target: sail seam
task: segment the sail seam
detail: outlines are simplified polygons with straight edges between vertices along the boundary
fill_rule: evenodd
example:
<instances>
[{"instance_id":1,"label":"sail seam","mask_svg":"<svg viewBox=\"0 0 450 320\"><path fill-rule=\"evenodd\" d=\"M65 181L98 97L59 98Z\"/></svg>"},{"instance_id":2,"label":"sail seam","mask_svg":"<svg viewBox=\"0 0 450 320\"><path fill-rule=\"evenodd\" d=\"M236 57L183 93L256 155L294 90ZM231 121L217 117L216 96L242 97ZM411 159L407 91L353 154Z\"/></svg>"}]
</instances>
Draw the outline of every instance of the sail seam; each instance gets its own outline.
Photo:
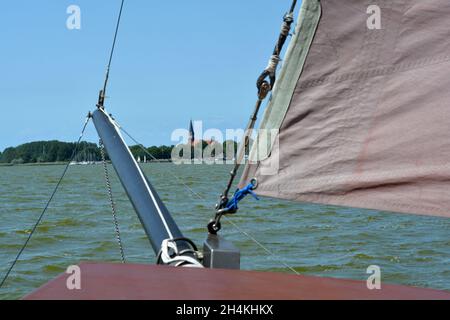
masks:
<instances>
[{"instance_id":1,"label":"sail seam","mask_svg":"<svg viewBox=\"0 0 450 320\"><path fill-rule=\"evenodd\" d=\"M345 194L339 195L327 194L323 194L320 192L307 192L303 193L299 192L289 192L289 185L284 185L284 188L279 188L279 185L269 187L265 186L258 189L258 195L265 196L264 191L269 192L275 190L278 192L278 197L293 200L292 195L296 195L295 201L302 201L320 204L324 204L339 205L340 203L346 207L351 206L364 208L374 210L379 210L380 204L385 204L386 206L384 210L391 211L390 207L394 207L405 210L406 213L418 215L427 215L431 214L438 215L447 216L448 210L441 209L435 206L417 205L410 205L407 203L402 203L383 199L371 200L358 200L356 196L352 196ZM421 210L421 212L417 212L417 210ZM271 196L271 194L266 196Z\"/></svg>"},{"instance_id":2,"label":"sail seam","mask_svg":"<svg viewBox=\"0 0 450 320\"><path fill-rule=\"evenodd\" d=\"M392 74L399 72L405 72L426 67L443 63L446 63L450 61L450 55L444 55L446 56L441 56L429 58L425 58L417 61L413 63L411 62L400 64L394 66L377 68L358 72L351 72L340 75L313 79L300 82L296 90L296 94L300 89L304 89L322 85L326 83L335 82L333 83L341 82L349 80L355 80L368 79L380 76L384 76Z\"/></svg>"}]
</instances>

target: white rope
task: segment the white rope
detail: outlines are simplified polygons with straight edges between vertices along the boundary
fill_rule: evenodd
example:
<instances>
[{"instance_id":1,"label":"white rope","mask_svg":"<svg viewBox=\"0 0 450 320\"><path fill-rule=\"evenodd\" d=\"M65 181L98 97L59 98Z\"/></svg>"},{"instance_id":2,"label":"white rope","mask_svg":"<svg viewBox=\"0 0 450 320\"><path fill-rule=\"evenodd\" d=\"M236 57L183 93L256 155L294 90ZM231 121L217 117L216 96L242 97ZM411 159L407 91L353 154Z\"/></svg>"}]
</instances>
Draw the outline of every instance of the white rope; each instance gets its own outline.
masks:
<instances>
[{"instance_id":1,"label":"white rope","mask_svg":"<svg viewBox=\"0 0 450 320\"><path fill-rule=\"evenodd\" d=\"M291 27L290 26L286 21L292 21L294 19L294 15L293 13L289 13L285 16L284 21L285 21L282 26L281 30L281 34L284 36L288 36L290 32Z\"/></svg>"},{"instance_id":2,"label":"white rope","mask_svg":"<svg viewBox=\"0 0 450 320\"><path fill-rule=\"evenodd\" d=\"M277 55L272 55L269 61L268 65L265 70L269 72L271 74L275 74L279 63L281 60L281 58Z\"/></svg>"},{"instance_id":3,"label":"white rope","mask_svg":"<svg viewBox=\"0 0 450 320\"><path fill-rule=\"evenodd\" d=\"M203 265L197 260L192 257L184 255L179 255L179 251L175 240L167 239L162 241L161 247L161 251L160 258L164 265L171 265L189 267L203 268Z\"/></svg>"}]
</instances>

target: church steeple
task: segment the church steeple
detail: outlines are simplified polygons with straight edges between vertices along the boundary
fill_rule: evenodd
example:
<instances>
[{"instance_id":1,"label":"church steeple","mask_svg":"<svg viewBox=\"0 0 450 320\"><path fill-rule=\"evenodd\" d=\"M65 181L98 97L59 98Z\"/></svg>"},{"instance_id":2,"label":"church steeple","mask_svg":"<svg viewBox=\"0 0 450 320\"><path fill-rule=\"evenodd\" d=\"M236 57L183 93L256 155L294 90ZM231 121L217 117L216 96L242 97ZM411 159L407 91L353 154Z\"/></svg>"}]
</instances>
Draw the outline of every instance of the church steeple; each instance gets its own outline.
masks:
<instances>
[{"instance_id":1,"label":"church steeple","mask_svg":"<svg viewBox=\"0 0 450 320\"><path fill-rule=\"evenodd\" d=\"M190 120L189 131L189 138L188 143L192 145L193 143L194 145L195 140L195 136L194 131L193 124L192 120Z\"/></svg>"}]
</instances>

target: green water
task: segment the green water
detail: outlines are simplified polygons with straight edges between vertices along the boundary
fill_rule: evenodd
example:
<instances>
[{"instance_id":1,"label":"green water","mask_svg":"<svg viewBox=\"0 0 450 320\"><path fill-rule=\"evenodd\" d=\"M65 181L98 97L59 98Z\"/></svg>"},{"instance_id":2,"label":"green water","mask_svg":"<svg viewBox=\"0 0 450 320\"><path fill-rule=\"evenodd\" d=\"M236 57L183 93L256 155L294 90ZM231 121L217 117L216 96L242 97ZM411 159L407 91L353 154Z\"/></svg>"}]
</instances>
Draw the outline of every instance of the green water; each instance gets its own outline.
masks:
<instances>
[{"instance_id":1,"label":"green water","mask_svg":"<svg viewBox=\"0 0 450 320\"><path fill-rule=\"evenodd\" d=\"M300 272L305 274L366 280L366 268L373 264L381 266L383 282L450 290L450 219L386 213L374 211L295 203L265 198L258 202L249 198L242 203L240 213L232 218L237 225L251 234L276 254L278 258L268 257L266 252L229 224L224 223L223 234L242 250L242 267L246 269L290 272L280 263L280 259ZM20 298L65 270L67 266L83 261L119 261L119 254L101 166L72 166L51 207L4 288L0 290L0 299ZM213 213L212 208L225 183L230 167L222 165L199 165L145 164L144 169L186 236L201 244L205 236L205 225ZM22 245L46 202L63 169L62 165L42 167L0 167L0 278L4 274L10 262ZM127 262L152 263L155 258L146 236L115 175L112 178ZM179 177L192 189L207 200L199 200L174 178L173 174Z\"/></svg>"}]
</instances>

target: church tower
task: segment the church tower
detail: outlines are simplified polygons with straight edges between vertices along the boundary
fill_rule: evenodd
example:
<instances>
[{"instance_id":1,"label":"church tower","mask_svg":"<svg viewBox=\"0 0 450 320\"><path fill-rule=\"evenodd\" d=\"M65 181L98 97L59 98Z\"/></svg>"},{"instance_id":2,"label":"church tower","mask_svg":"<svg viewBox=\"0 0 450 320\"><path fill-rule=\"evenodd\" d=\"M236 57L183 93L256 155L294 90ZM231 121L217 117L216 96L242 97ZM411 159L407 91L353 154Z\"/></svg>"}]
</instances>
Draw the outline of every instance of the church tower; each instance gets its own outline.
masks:
<instances>
[{"instance_id":1,"label":"church tower","mask_svg":"<svg viewBox=\"0 0 450 320\"><path fill-rule=\"evenodd\" d=\"M195 136L194 131L193 124L192 120L190 120L189 131L189 135L188 144L193 145L194 145L195 140Z\"/></svg>"}]
</instances>

